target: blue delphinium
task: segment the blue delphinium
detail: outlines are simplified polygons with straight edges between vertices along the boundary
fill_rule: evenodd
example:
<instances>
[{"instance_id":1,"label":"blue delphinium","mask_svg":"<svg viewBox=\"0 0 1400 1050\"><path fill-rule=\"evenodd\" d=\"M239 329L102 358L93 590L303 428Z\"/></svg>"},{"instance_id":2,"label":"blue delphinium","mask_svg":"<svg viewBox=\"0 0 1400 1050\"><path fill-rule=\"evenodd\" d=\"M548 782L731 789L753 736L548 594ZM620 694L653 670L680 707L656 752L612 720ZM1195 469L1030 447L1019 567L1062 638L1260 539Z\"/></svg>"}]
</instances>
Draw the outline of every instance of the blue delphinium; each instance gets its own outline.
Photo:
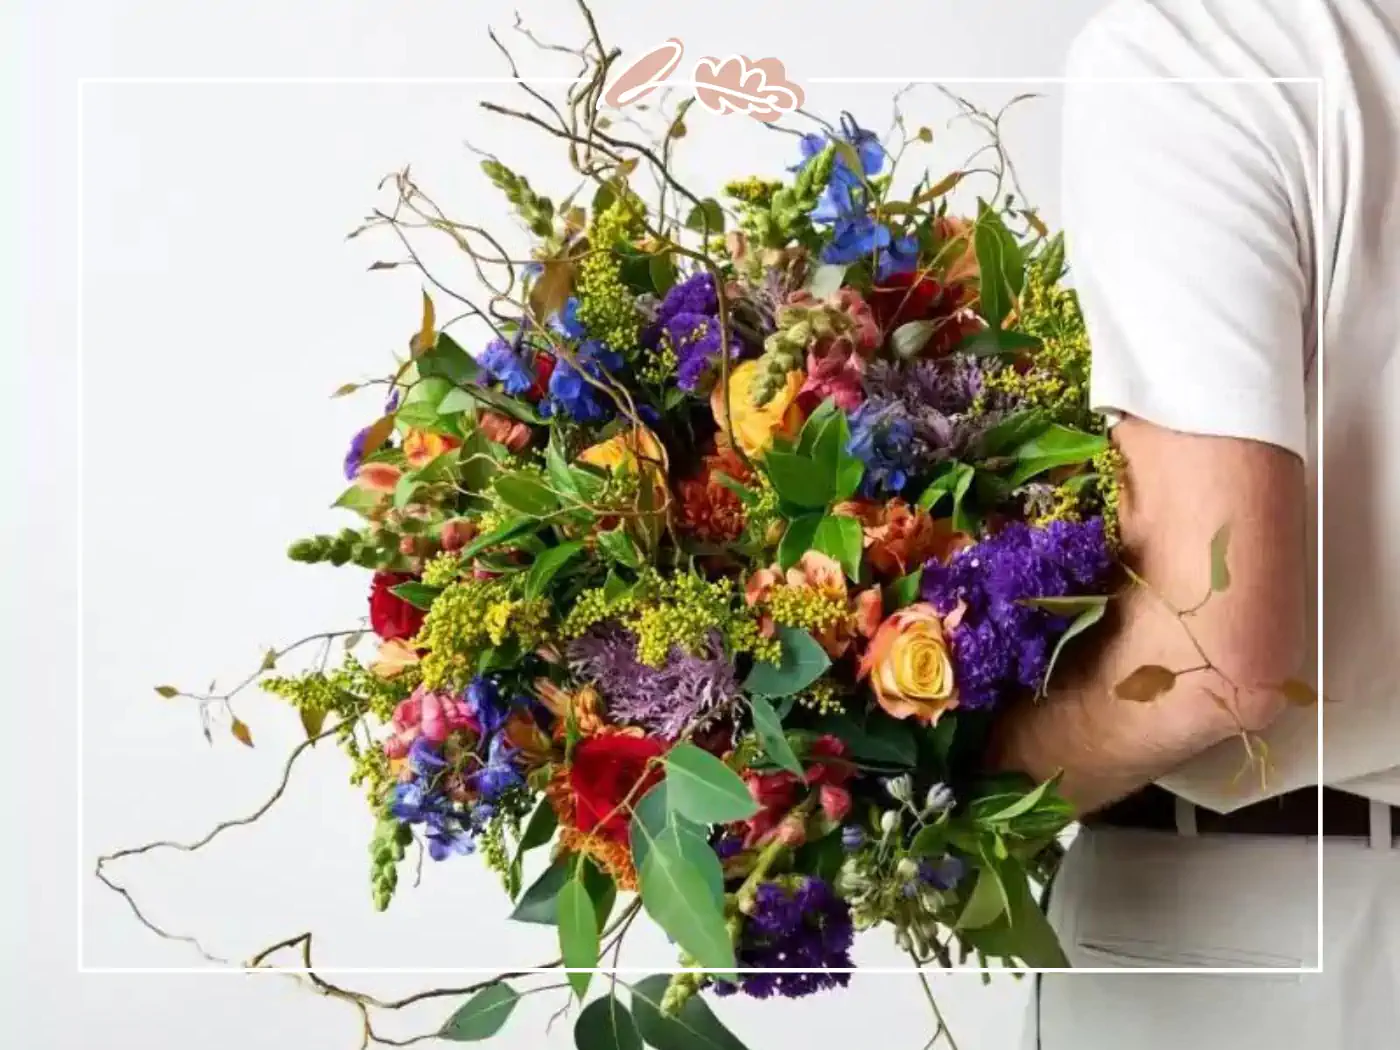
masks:
<instances>
[{"instance_id":1,"label":"blue delphinium","mask_svg":"<svg viewBox=\"0 0 1400 1050\"><path fill-rule=\"evenodd\" d=\"M775 994L796 999L828 988L849 985L850 972L832 972L853 967L850 952L855 935L849 907L824 880L813 877L798 876L783 882L765 882L757 888L751 911L746 916L735 948L740 969L738 986L721 982L714 987L717 994L727 995L739 990L756 998L769 998ZM785 972L745 972L745 968L779 970Z\"/></svg>"},{"instance_id":2,"label":"blue delphinium","mask_svg":"<svg viewBox=\"0 0 1400 1050\"><path fill-rule=\"evenodd\" d=\"M490 816L490 811L477 808L463 812L447 795L441 786L448 764L440 755L438 746L421 737L410 748L408 759L412 778L395 784L390 798L389 811L395 818L410 824L424 824L429 854L436 861L454 854L463 855L473 852L481 823Z\"/></svg>"},{"instance_id":3,"label":"blue delphinium","mask_svg":"<svg viewBox=\"0 0 1400 1050\"><path fill-rule=\"evenodd\" d=\"M962 604L963 614L950 636L960 707L968 709L988 708L1022 689L1040 688L1054 645L1072 618L1022 604L1028 598L1102 594L1109 582L1113 561L1105 536L1101 517L1082 522L1053 521L1042 527L1016 522L950 558L946 565L933 560L924 566L921 595L945 615Z\"/></svg>"},{"instance_id":4,"label":"blue delphinium","mask_svg":"<svg viewBox=\"0 0 1400 1050\"><path fill-rule=\"evenodd\" d=\"M494 802L508 791L525 783L513 760L518 750L510 745L501 733L491 739L485 764L469 777L469 783L487 803Z\"/></svg>"},{"instance_id":5,"label":"blue delphinium","mask_svg":"<svg viewBox=\"0 0 1400 1050\"><path fill-rule=\"evenodd\" d=\"M347 480L354 481L364 458L366 441L371 428L368 426L358 431L353 437L344 460L344 473Z\"/></svg>"},{"instance_id":6,"label":"blue delphinium","mask_svg":"<svg viewBox=\"0 0 1400 1050\"><path fill-rule=\"evenodd\" d=\"M494 736L504 724L508 717L512 707L511 701L503 697L498 684L493 677L478 675L471 680L465 692L464 697L468 708L480 727L480 731L483 738Z\"/></svg>"},{"instance_id":7,"label":"blue delphinium","mask_svg":"<svg viewBox=\"0 0 1400 1050\"><path fill-rule=\"evenodd\" d=\"M498 338L491 341L477 357L477 362L490 378L501 382L504 392L513 397L523 396L533 386L535 378L533 370L520 353L503 339Z\"/></svg>"},{"instance_id":8,"label":"blue delphinium","mask_svg":"<svg viewBox=\"0 0 1400 1050\"><path fill-rule=\"evenodd\" d=\"M598 341L587 338L586 330L578 318L578 301L571 296L560 311L551 317L548 323L552 331L577 345L570 360L562 355L558 357L549 381L546 395L539 405L540 414L548 418L559 412L579 423L597 423L605 421L614 414L616 406L608 394L589 381L585 374L600 382L609 374L619 375L624 367L623 356Z\"/></svg>"},{"instance_id":9,"label":"blue delphinium","mask_svg":"<svg viewBox=\"0 0 1400 1050\"><path fill-rule=\"evenodd\" d=\"M866 465L860 486L862 494L871 498L902 493L920 463L920 448L916 441L915 425L903 403L897 400L882 398L869 398L849 418L851 436L847 450Z\"/></svg>"},{"instance_id":10,"label":"blue delphinium","mask_svg":"<svg viewBox=\"0 0 1400 1050\"><path fill-rule=\"evenodd\" d=\"M817 133L803 135L800 146L803 157L799 170L811 161L832 141L846 141L854 150L862 167L860 172L853 171L845 153L838 153L833 161L831 175L809 218L815 223L832 227L832 239L823 250L822 261L834 264L850 264L865 258L874 258L878 279L913 269L917 263L918 243L914 236L894 237L887 225L878 222L869 214L870 204L867 182L870 177L879 174L883 167L885 151L875 133L862 128L847 114L842 116L839 134Z\"/></svg>"}]
</instances>

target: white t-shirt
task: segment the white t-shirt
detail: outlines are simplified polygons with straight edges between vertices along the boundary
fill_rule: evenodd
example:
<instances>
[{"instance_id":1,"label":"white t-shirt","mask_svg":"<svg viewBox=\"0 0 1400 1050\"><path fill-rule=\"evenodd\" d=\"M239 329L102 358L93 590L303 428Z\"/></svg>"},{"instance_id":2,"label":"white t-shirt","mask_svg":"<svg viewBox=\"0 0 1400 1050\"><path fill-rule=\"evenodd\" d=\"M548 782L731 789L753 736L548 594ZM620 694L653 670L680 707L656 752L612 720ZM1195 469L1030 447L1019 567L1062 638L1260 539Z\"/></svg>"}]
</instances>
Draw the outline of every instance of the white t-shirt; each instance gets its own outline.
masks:
<instances>
[{"instance_id":1,"label":"white t-shirt","mask_svg":"<svg viewBox=\"0 0 1400 1050\"><path fill-rule=\"evenodd\" d=\"M1072 280L1079 289L1093 348L1092 400L1099 411L1132 415L1180 431L1261 440L1304 457L1311 499L1325 491L1321 514L1324 579L1324 782L1400 805L1400 0L1117 0L1091 22L1071 50L1065 112L1064 213ZM1234 740L1200 756L1162 782L1174 791L1219 812L1318 780L1316 710L1291 708L1267 733L1275 771L1266 789L1237 782L1239 743ZM1316 542L1310 542L1310 615L1317 624ZM1321 460L1317 432L1320 347L1323 437ZM1287 77L1321 77L1324 84L1266 82Z\"/></svg>"}]
</instances>

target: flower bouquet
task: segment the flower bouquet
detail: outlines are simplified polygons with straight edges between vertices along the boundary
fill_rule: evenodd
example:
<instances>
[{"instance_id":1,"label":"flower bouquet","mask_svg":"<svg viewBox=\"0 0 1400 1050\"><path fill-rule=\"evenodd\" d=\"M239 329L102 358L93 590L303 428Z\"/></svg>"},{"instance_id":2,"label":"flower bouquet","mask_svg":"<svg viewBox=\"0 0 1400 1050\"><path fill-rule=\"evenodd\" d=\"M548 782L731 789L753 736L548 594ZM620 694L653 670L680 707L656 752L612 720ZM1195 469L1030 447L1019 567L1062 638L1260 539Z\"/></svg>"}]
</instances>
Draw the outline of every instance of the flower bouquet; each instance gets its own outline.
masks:
<instances>
[{"instance_id":1,"label":"flower bouquet","mask_svg":"<svg viewBox=\"0 0 1400 1050\"><path fill-rule=\"evenodd\" d=\"M902 158L923 129L886 142L848 116L794 135L790 170L736 178L715 198L690 191L671 170L690 105L668 111L657 141L633 141L597 113L613 52L596 49L561 110L488 109L523 119L566 145L582 186L557 205L495 156L481 164L535 239L528 258L514 259L483 229L449 220L405 172L395 177L396 203L361 229L437 229L458 241L492 296L447 324L438 319L446 285L434 274L408 354L387 376L340 389L377 391L372 416L349 445L339 506L359 524L292 543L290 557L370 572L371 655L350 636L343 666L283 675L272 651L257 680L297 709L309 740L334 739L349 755L375 821L369 876L376 908L388 908L411 846L445 863L473 853L498 873L520 921L557 925L561 965L577 998L639 912L674 941L678 971L612 989L582 1007L579 1046L710 1046L723 1029L704 1002L713 995L801 996L849 982L855 932L885 926L916 966L992 960L1044 968L1065 962L1036 897L1072 813L1054 786L983 769L984 738L999 706L1044 690L1067 646L1102 617L1115 572L1117 460L1087 402L1088 345L1058 237L1003 187L1004 169L974 212L953 214L948 195L964 176L910 172ZM489 980L446 1021L441 1037L469 1041L497 1031L519 995L506 980ZM525 857L547 850L548 867L526 885ZM650 201L640 189L640 172L654 172L661 190Z\"/></svg>"}]
</instances>

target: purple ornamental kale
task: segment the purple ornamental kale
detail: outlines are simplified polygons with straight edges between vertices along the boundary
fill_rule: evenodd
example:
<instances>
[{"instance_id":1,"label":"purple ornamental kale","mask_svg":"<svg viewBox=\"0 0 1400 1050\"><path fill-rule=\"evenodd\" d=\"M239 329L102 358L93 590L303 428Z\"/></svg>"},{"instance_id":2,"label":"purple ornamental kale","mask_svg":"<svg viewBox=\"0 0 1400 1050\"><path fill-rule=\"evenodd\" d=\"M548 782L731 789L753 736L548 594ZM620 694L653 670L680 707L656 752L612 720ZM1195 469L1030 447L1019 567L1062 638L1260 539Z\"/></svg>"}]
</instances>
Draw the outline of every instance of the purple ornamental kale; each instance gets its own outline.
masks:
<instances>
[{"instance_id":1,"label":"purple ornamental kale","mask_svg":"<svg viewBox=\"0 0 1400 1050\"><path fill-rule=\"evenodd\" d=\"M616 721L640 725L667 739L675 739L699 716L720 705L737 699L741 694L731 661L726 655L718 633L711 636L703 653L693 655L675 647L662 667L654 668L638 660L634 635L614 624L600 626L570 643L565 654L571 672L580 679L593 682L605 698L610 716Z\"/></svg>"},{"instance_id":2,"label":"purple ornamental kale","mask_svg":"<svg viewBox=\"0 0 1400 1050\"><path fill-rule=\"evenodd\" d=\"M901 414L912 427L912 455L923 468L950 458L966 458L981 435L1000 420L1003 414L994 403L975 415L969 410L983 389L984 369L977 359L963 355L952 355L939 359L902 363L877 360L869 362L863 377L863 385L869 398L883 403L896 402L902 406Z\"/></svg>"},{"instance_id":3,"label":"purple ornamental kale","mask_svg":"<svg viewBox=\"0 0 1400 1050\"><path fill-rule=\"evenodd\" d=\"M1009 524L992 536L955 554L945 566L933 560L923 567L922 597L946 615L962 601L965 614L950 634L955 676L961 706L970 709L990 708L1021 689L1040 687L1055 643L1072 619L1020 604L1023 599L1104 593L1113 563L1100 517L1081 523L1055 521L1038 528L1019 522Z\"/></svg>"},{"instance_id":4,"label":"purple ornamental kale","mask_svg":"<svg viewBox=\"0 0 1400 1050\"><path fill-rule=\"evenodd\" d=\"M716 983L715 992L725 996L740 990L754 998L769 998L775 994L791 998L802 997L828 988L848 985L851 974L832 970L852 968L850 952L855 936L849 905L836 894L828 883L816 877L802 877L792 890L776 882L763 883L757 888L752 911L746 916L737 945L739 984ZM776 969L787 971L744 973L745 968Z\"/></svg>"},{"instance_id":5,"label":"purple ornamental kale","mask_svg":"<svg viewBox=\"0 0 1400 1050\"><path fill-rule=\"evenodd\" d=\"M653 351L669 343L677 358L677 386L686 391L696 391L708 380L711 367L716 364L721 348L721 329L718 313L718 301L713 276L707 271L701 271L672 287L658 306L654 323L647 331L644 342ZM738 358L741 348L739 342L731 333L729 347L731 359Z\"/></svg>"}]
</instances>

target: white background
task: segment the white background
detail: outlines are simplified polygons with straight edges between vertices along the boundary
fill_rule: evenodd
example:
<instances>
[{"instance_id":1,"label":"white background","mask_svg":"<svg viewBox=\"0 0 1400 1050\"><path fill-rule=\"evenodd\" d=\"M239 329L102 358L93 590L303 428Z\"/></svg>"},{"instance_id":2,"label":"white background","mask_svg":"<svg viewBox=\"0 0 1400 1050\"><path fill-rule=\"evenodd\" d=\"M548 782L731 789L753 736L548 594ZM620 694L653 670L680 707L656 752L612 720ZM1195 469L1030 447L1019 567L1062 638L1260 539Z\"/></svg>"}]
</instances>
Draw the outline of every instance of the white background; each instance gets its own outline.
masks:
<instances>
[{"instance_id":1,"label":"white background","mask_svg":"<svg viewBox=\"0 0 1400 1050\"><path fill-rule=\"evenodd\" d=\"M27 308L6 343L6 445L25 485L6 501L5 663L10 675L9 848L4 851L5 973L0 996L28 1046L329 1047L356 1045L354 1012L275 979L211 975L77 975L79 925L88 967L193 966L199 958L146 932L89 874L94 854L151 837L188 837L259 802L300 730L289 711L252 693L241 709L258 743L250 752L222 734L207 748L191 709L156 699L151 686L166 681L192 688L246 673L266 646L351 621L363 612L364 573L290 564L281 555L288 539L340 523L330 509L346 438L374 412L370 399L327 400L337 384L381 372L415 324L418 282L410 272L366 273L369 261L399 256L388 239L343 240L369 207L385 201L376 181L405 162L454 215L509 230L504 205L462 143L486 145L557 199L570 188L557 148L538 134L480 113L476 100L523 101L511 85L88 85L84 90L80 203L77 76L450 77L504 74L484 29L512 24L507 3L307 1L210 6L148 0L117 5L54 3L5 12L28 84L5 95L32 148L14 152L8 201L28 237L13 280ZM471 859L434 866L381 917L367 907L365 810L335 754L308 760L274 816L201 855L140 858L116 870L174 930L197 930L215 952L239 958L287 934L315 928L320 962L353 966L508 966L550 957L549 931L507 923L500 891ZM821 113L847 109L884 131L893 85L815 85L813 77L1029 77L1057 75L1070 39L1100 0L1039 4L969 0L923 4L794 2L645 6L606 0L595 5L604 37L632 55L670 35L684 39L689 55L779 55ZM863 1039L919 1047L931 1028L914 978L866 975L851 990L792 1003L724 1002L719 1012L753 1048L847 1046ZM791 142L743 118L694 115L680 165L687 180L712 192L726 175L773 171L791 160ZM963 1050L1017 1046L1024 985L963 975L934 982ZM1007 121L1026 192L1053 223L1058 186L1055 87ZM936 130L926 158L936 171L957 165L975 140L947 123L949 105L923 88L905 106L911 123ZM540 1034L561 995L526 1000L496 1046L570 1045L568 1021ZM571 4L553 0L529 7L528 24L555 39L576 40L582 27ZM859 962L899 964L881 932L859 945ZM1025 87L990 83L959 89L993 107ZM451 978L359 979L392 993ZM565 73L514 39L525 71ZM470 287L461 264L439 251L448 283ZM639 945L639 965L667 957L656 938ZM80 395L77 331L81 250L83 346Z\"/></svg>"}]
</instances>

